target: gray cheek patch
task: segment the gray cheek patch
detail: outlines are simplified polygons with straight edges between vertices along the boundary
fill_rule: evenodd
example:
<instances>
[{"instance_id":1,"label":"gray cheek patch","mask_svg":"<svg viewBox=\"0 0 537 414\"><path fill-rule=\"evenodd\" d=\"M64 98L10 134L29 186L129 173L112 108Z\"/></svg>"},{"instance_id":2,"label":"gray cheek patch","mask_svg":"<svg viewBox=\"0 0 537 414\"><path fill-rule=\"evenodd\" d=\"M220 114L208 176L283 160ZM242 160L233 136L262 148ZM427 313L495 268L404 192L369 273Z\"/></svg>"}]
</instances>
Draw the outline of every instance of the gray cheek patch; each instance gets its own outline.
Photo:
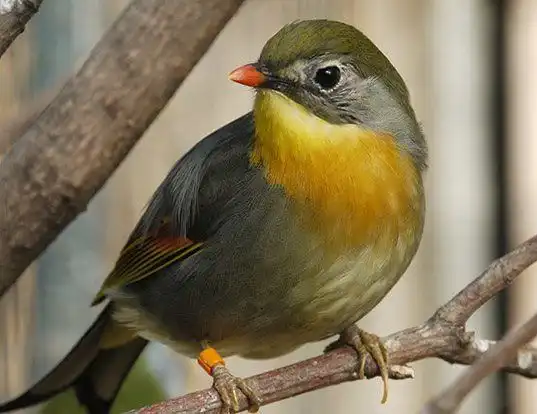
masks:
<instances>
[{"instance_id":1,"label":"gray cheek patch","mask_svg":"<svg viewBox=\"0 0 537 414\"><path fill-rule=\"evenodd\" d=\"M359 96L359 106L358 113L361 118L364 125L375 130L389 133L397 139L399 146L413 157L416 163L422 170L426 168L427 158L427 148L421 127L414 116L411 108L406 110L403 103L395 99L383 82L378 78L371 78L364 81Z\"/></svg>"}]
</instances>

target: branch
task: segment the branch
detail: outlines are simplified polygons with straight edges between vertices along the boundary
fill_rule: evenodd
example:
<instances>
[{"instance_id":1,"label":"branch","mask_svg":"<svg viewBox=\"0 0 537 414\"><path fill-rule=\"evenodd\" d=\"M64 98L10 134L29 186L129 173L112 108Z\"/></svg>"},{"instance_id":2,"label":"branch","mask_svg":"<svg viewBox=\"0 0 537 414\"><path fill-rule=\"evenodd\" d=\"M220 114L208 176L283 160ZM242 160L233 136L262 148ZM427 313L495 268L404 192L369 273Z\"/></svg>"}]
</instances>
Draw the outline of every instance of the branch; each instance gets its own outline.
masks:
<instances>
[{"instance_id":1,"label":"branch","mask_svg":"<svg viewBox=\"0 0 537 414\"><path fill-rule=\"evenodd\" d=\"M477 309L499 292L511 284L519 274L537 260L537 235L520 245L510 253L494 262L482 274L442 307L424 324L395 333L383 339L388 352L391 365L401 366L427 358L439 358L452 363L467 365L473 364L485 354L489 357L487 352L495 342L477 339L473 333L466 331L464 325ZM247 379L248 384L258 391L264 405L318 389L348 381L358 380L358 361L356 353L349 348L340 348L329 353L272 371L251 377ZM130 412L132 414L177 413L197 413L216 414L220 412L220 399L215 389L206 389ZM519 350L516 358L501 358L499 362L504 371L530 378L537 378L537 348L525 347ZM378 368L369 356L366 361L365 374L368 379L379 375ZM240 404L242 411L247 409L247 400L241 395ZM398 377L408 377L407 372ZM392 372L391 378L399 378Z\"/></svg>"},{"instance_id":2,"label":"branch","mask_svg":"<svg viewBox=\"0 0 537 414\"><path fill-rule=\"evenodd\" d=\"M0 164L0 298L24 270L87 205L90 200L103 185L163 108L179 86L244 0L134 0L94 49L81 69L63 88L59 94L41 114L31 128L15 142Z\"/></svg>"},{"instance_id":3,"label":"branch","mask_svg":"<svg viewBox=\"0 0 537 414\"><path fill-rule=\"evenodd\" d=\"M0 162L4 155L14 144L35 122L39 116L50 102L56 95L58 91L54 88L53 90L42 93L28 103L24 105L22 109L18 110L14 110L7 114L1 117L5 119L0 124Z\"/></svg>"},{"instance_id":4,"label":"branch","mask_svg":"<svg viewBox=\"0 0 537 414\"><path fill-rule=\"evenodd\" d=\"M13 42L24 30L26 25L30 19L38 10L43 0L0 0L0 56L2 56Z\"/></svg>"},{"instance_id":5,"label":"branch","mask_svg":"<svg viewBox=\"0 0 537 414\"><path fill-rule=\"evenodd\" d=\"M499 369L513 359L521 347L534 338L537 334L537 313L532 318L519 328L511 331L502 341L493 347L487 352L469 369L464 373L448 388L437 397L428 403L422 410L422 414L445 414L454 413L461 404L464 398L486 377ZM517 359L521 365L529 364L534 360L534 355L530 354L523 356L519 355Z\"/></svg>"}]
</instances>

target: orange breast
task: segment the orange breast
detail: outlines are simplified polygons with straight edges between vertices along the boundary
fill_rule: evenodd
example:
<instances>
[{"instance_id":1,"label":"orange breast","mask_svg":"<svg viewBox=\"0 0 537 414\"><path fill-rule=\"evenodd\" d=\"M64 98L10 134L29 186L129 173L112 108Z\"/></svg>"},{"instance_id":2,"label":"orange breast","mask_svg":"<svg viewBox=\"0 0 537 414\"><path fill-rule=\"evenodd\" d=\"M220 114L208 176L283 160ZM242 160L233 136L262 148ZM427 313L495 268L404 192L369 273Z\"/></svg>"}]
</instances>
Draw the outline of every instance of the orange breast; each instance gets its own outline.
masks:
<instances>
[{"instance_id":1,"label":"orange breast","mask_svg":"<svg viewBox=\"0 0 537 414\"><path fill-rule=\"evenodd\" d=\"M399 235L421 230L422 200L422 187L421 178L410 156L400 150L392 136L374 133L353 125L332 125L308 113L300 106L284 97L269 95L257 99L255 108L256 138L251 157L252 163L263 166L269 183L282 186L287 195L294 200L299 215L303 218L304 224L334 245L350 247L367 244L380 239L392 243L396 241Z\"/></svg>"}]
</instances>

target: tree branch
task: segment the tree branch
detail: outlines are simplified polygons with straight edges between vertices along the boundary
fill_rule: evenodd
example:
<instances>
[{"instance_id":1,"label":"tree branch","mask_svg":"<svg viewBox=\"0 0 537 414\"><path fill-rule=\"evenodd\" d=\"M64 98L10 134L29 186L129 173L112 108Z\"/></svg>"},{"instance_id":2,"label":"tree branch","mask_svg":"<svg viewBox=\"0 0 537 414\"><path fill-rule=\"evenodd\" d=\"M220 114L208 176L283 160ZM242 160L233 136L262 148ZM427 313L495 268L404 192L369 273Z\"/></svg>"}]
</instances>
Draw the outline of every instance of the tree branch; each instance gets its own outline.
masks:
<instances>
[{"instance_id":1,"label":"tree branch","mask_svg":"<svg viewBox=\"0 0 537 414\"><path fill-rule=\"evenodd\" d=\"M38 10L43 0L0 0L0 56L2 56L13 42L24 30L26 25L31 18Z\"/></svg>"},{"instance_id":2,"label":"tree branch","mask_svg":"<svg viewBox=\"0 0 537 414\"><path fill-rule=\"evenodd\" d=\"M4 119L0 125L0 163L5 154L14 144L35 122L39 116L50 102L57 95L58 91L53 89L53 90L42 93L28 103L27 102L21 110L14 110L7 114L2 116Z\"/></svg>"},{"instance_id":3,"label":"tree branch","mask_svg":"<svg viewBox=\"0 0 537 414\"><path fill-rule=\"evenodd\" d=\"M519 328L511 331L503 340L496 345L492 347L469 369L463 374L449 387L436 398L429 402L422 410L422 414L445 414L454 413L461 404L464 398L486 377L499 369L510 361L516 355L520 348L532 339L537 335L537 313L532 318ZM519 365L530 366L530 363L534 363L534 353L521 358L519 353L518 361Z\"/></svg>"},{"instance_id":4,"label":"tree branch","mask_svg":"<svg viewBox=\"0 0 537 414\"><path fill-rule=\"evenodd\" d=\"M466 331L464 325L477 309L499 292L509 286L521 272L537 260L537 235L520 245L510 253L492 263L487 270L439 309L424 324L395 333L383 339L389 355L390 364L400 366L427 358L439 358L452 363L468 365L487 355L483 360L493 358L495 366L500 364L503 370L529 378L537 378L537 348L527 346L519 350L516 358L492 356L487 351L495 342L477 339L473 333ZM343 382L358 380L358 360L355 352L349 348L341 348L326 354L275 370L251 377L247 379L248 384L258 391L264 405L300 394ZM197 413L216 414L220 412L220 400L215 390L207 389L130 412L132 414L175 413ZM379 375L378 368L371 358L367 358L365 373L368 379ZM523 342L507 338L509 345L515 348ZM242 410L247 409L247 400L241 394L240 405ZM499 347L492 347L495 354L502 353ZM410 376L403 372L402 378ZM396 374L392 373L392 377L398 378ZM529 334L526 329L526 340Z\"/></svg>"},{"instance_id":5,"label":"tree branch","mask_svg":"<svg viewBox=\"0 0 537 414\"><path fill-rule=\"evenodd\" d=\"M15 142L0 164L0 298L24 270L86 206L90 199L103 185L161 110L244 0L134 0L94 49L80 71L68 82L50 105L44 110L30 129Z\"/></svg>"},{"instance_id":6,"label":"tree branch","mask_svg":"<svg viewBox=\"0 0 537 414\"><path fill-rule=\"evenodd\" d=\"M535 261L534 255L537 250L537 235L519 246L514 250L491 264L489 268L438 311L437 317L455 325L459 325L463 324L480 308L493 297L501 291L513 283L516 278L524 270Z\"/></svg>"}]
</instances>

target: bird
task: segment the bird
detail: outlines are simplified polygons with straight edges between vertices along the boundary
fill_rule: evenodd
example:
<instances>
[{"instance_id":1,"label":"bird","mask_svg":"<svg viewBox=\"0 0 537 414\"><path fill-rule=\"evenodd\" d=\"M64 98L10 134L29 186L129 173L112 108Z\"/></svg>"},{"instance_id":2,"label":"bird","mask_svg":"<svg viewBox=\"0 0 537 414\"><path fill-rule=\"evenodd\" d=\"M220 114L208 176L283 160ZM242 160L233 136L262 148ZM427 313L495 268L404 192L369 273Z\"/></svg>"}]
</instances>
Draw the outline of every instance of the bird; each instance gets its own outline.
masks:
<instances>
[{"instance_id":1,"label":"bird","mask_svg":"<svg viewBox=\"0 0 537 414\"><path fill-rule=\"evenodd\" d=\"M222 412L238 412L240 392L248 398L250 412L256 412L262 403L259 392L231 371L224 360L232 354L251 359L268 359L287 354L303 345L333 337L338 337L327 349L348 345L358 352L361 377L368 354L377 364L384 384L382 401L387 400L389 359L380 337L359 328L357 323L389 293L414 259L422 238L425 219L424 175L428 167L427 142L413 107L406 83L385 54L362 32L348 23L326 19L296 20L285 25L265 43L257 61L239 67L228 74L230 80L254 90L252 110L206 136L177 161L151 197L92 304L107 302L99 316L62 362L24 394L0 406L0 413L44 402L65 389L73 388L80 403L92 414L108 413L127 373L149 341L161 342L180 354L194 358L211 377L222 402Z\"/></svg>"}]
</instances>

